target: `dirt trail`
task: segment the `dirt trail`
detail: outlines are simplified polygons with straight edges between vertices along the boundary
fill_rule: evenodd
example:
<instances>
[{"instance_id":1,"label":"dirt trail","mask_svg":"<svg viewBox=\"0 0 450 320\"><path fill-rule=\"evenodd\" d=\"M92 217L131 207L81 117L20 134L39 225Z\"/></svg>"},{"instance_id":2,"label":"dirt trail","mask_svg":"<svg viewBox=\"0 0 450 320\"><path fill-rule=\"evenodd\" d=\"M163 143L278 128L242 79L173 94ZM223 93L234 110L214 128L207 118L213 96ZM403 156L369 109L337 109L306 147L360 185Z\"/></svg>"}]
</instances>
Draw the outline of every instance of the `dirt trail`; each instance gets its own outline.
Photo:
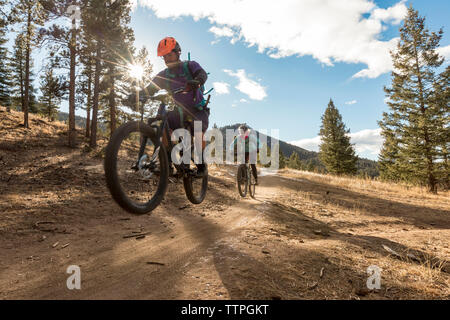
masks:
<instances>
[{"instance_id":1,"label":"dirt trail","mask_svg":"<svg viewBox=\"0 0 450 320\"><path fill-rule=\"evenodd\" d=\"M450 276L443 265L437 269L412 261L402 261L385 252L384 245L399 252L416 249L442 260L449 260L450 217L448 200L403 199L401 195L389 197L374 190L361 191L322 182L303 174L263 175L255 199L240 199L235 186L233 166L211 167L208 194L203 204L196 206L188 203L181 184L171 184L162 205L149 215L135 216L126 213L113 202L104 184L102 160L82 151L64 147L66 137L61 131L19 134L23 129L4 122L0 129L0 258L0 299L335 299L449 299ZM382 268L382 288L370 292L366 289L367 269L371 264ZM81 290L67 290L67 268L72 264L81 268ZM134 232L148 232L144 239L124 238Z\"/></svg>"}]
</instances>

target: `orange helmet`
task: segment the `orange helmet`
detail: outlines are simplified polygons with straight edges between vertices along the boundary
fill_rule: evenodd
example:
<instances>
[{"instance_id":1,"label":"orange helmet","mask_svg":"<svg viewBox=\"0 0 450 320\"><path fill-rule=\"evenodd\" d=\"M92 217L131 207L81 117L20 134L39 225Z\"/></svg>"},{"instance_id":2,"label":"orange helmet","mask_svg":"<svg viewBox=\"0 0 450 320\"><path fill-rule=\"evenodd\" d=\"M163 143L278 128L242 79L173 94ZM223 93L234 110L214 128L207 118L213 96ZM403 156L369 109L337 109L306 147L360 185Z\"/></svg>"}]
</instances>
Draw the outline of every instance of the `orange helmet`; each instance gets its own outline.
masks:
<instances>
[{"instance_id":1,"label":"orange helmet","mask_svg":"<svg viewBox=\"0 0 450 320\"><path fill-rule=\"evenodd\" d=\"M173 51L181 51L181 49L175 38L171 37L166 37L159 42L157 50L157 55L159 56L163 56L168 54Z\"/></svg>"}]
</instances>

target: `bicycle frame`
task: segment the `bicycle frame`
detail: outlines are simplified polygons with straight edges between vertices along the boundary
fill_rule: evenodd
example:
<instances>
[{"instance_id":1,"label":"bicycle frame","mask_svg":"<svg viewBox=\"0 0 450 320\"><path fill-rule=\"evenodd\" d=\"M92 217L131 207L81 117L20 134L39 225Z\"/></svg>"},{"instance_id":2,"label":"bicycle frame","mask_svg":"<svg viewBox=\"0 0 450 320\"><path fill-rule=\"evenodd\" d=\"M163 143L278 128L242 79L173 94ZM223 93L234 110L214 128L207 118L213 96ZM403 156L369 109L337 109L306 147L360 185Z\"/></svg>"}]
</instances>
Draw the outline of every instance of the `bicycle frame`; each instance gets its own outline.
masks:
<instances>
[{"instance_id":1,"label":"bicycle frame","mask_svg":"<svg viewBox=\"0 0 450 320\"><path fill-rule=\"evenodd\" d=\"M161 124L155 128L157 128L155 145L155 149L153 155L151 156L150 163L154 162L160 150L160 147L163 142L163 135L166 134L168 145L167 151L169 154L175 145L172 141L169 134L167 105L161 101L158 112L157 116L154 118L149 118L147 124L151 126L153 122L161 120ZM142 137L139 154L139 160L144 156L145 148L149 139L146 135ZM181 164L174 164L175 168L184 175L190 173L190 170ZM188 150L186 151L191 152L192 148L192 144L188 147L186 147L184 139L183 140L183 150Z\"/></svg>"}]
</instances>

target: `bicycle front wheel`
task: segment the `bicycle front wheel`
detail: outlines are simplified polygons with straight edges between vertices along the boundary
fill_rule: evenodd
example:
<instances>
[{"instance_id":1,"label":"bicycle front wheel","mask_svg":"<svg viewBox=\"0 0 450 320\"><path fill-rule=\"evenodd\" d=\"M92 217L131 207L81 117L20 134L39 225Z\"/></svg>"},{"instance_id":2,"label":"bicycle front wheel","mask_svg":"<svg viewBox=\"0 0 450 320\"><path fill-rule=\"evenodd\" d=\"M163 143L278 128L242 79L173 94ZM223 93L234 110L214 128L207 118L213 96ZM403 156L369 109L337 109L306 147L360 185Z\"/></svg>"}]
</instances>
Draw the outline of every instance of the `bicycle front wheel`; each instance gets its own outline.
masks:
<instances>
[{"instance_id":1,"label":"bicycle front wheel","mask_svg":"<svg viewBox=\"0 0 450 320\"><path fill-rule=\"evenodd\" d=\"M242 164L242 165L239 166L237 172L237 184L239 193L241 197L246 197L248 184L247 175L246 166Z\"/></svg>"},{"instance_id":2,"label":"bicycle front wheel","mask_svg":"<svg viewBox=\"0 0 450 320\"><path fill-rule=\"evenodd\" d=\"M162 201L168 186L168 171L169 173L167 154L165 147L161 144L160 148L155 147L155 143L157 138L153 128L141 122L129 122L118 128L114 133L106 149L104 165L106 180L107 185L113 198L122 208L131 213L136 214L145 214L155 209Z\"/></svg>"},{"instance_id":3,"label":"bicycle front wheel","mask_svg":"<svg viewBox=\"0 0 450 320\"><path fill-rule=\"evenodd\" d=\"M201 177L196 177L194 173L196 172L194 161L191 161L190 167L187 171L187 175L183 179L185 193L189 201L194 204L198 204L202 203L206 196L208 185L208 173L207 164L205 164L205 174Z\"/></svg>"}]
</instances>

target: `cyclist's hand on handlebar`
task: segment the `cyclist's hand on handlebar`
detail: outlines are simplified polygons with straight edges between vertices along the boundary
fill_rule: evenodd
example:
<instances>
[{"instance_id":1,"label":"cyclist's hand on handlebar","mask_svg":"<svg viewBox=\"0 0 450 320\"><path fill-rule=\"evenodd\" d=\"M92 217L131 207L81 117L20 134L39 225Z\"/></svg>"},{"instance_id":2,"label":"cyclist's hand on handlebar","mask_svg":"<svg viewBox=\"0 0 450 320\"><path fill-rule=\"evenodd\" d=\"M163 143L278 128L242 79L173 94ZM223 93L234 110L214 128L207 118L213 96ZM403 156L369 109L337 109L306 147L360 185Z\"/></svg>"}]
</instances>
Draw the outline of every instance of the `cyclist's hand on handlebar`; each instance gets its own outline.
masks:
<instances>
[{"instance_id":1,"label":"cyclist's hand on handlebar","mask_svg":"<svg viewBox=\"0 0 450 320\"><path fill-rule=\"evenodd\" d=\"M200 89L200 81L196 80L190 80L188 81L187 81L186 85L186 89L184 90L188 91L193 90L193 91L198 89L199 87Z\"/></svg>"}]
</instances>

